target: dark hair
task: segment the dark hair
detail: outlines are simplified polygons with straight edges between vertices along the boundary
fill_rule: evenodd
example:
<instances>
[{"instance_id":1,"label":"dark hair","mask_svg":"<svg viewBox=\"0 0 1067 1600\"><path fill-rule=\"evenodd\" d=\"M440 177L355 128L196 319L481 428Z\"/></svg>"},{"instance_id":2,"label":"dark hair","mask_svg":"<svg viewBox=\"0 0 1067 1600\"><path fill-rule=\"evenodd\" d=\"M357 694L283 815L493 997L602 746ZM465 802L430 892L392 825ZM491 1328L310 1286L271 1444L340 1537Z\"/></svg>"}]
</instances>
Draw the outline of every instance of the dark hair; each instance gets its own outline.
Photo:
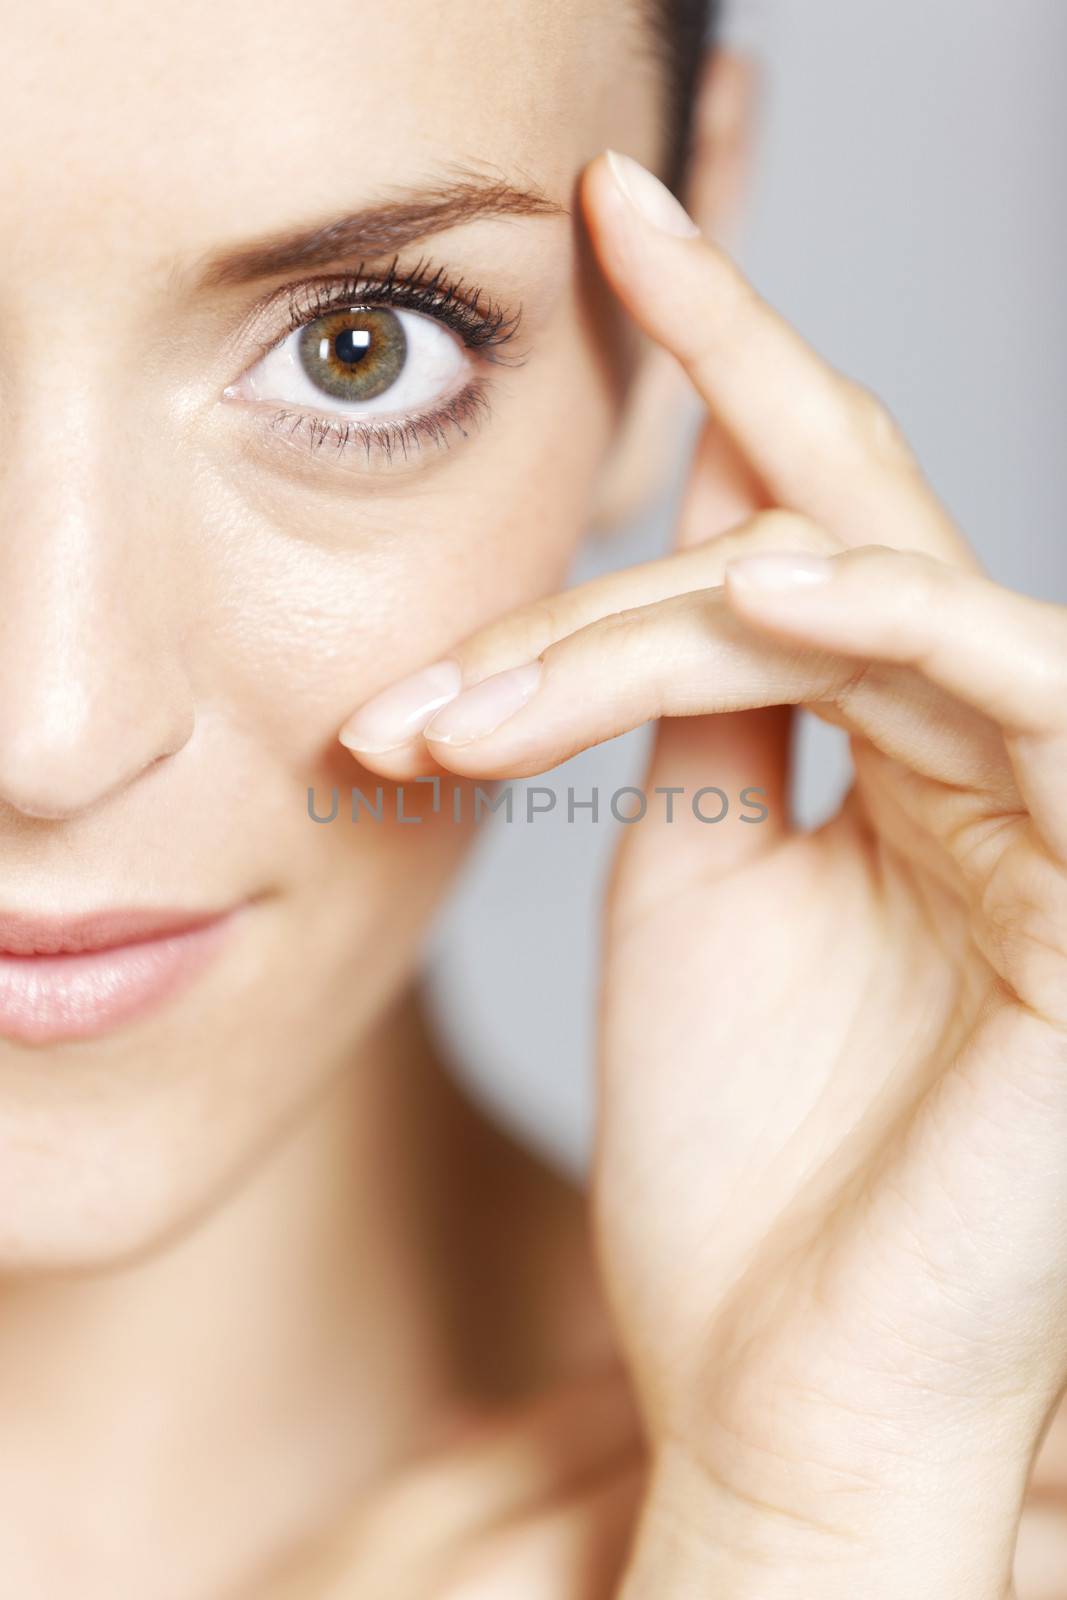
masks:
<instances>
[{"instance_id":1,"label":"dark hair","mask_svg":"<svg viewBox=\"0 0 1067 1600\"><path fill-rule=\"evenodd\" d=\"M690 153L694 103L702 57L707 46L715 36L721 10L721 0L646 0L649 15L648 24L652 29L660 52L667 85L665 134L667 141L664 178L671 190L679 191L683 184Z\"/></svg>"}]
</instances>

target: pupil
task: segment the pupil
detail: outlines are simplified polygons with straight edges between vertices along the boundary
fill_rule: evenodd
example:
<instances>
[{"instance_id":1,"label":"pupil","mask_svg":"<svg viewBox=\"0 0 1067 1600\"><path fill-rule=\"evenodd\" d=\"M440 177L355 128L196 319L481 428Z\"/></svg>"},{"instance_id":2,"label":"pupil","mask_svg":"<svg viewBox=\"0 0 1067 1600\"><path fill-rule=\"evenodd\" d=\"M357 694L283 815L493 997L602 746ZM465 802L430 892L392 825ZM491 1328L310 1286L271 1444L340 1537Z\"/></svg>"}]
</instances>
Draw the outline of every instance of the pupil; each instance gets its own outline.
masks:
<instances>
[{"instance_id":1,"label":"pupil","mask_svg":"<svg viewBox=\"0 0 1067 1600\"><path fill-rule=\"evenodd\" d=\"M371 338L370 332L365 329L348 329L337 335L334 344L335 358L348 365L357 365L363 358L369 349Z\"/></svg>"}]
</instances>

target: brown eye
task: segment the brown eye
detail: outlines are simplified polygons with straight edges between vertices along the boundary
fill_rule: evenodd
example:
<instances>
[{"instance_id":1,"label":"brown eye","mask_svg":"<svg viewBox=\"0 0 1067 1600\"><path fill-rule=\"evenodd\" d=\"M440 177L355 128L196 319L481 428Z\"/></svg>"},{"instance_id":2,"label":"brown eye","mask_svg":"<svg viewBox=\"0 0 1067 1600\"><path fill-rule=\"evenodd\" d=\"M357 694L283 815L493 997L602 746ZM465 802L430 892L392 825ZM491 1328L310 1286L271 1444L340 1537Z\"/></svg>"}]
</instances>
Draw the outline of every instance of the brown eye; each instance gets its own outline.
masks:
<instances>
[{"instance_id":1,"label":"brown eye","mask_svg":"<svg viewBox=\"0 0 1067 1600\"><path fill-rule=\"evenodd\" d=\"M311 382L324 393L334 398L354 402L369 400L382 394L397 382L403 371L407 357L407 340L402 323L395 312L387 308L354 307L329 313L305 325L299 334L298 349L300 363Z\"/></svg>"}]
</instances>

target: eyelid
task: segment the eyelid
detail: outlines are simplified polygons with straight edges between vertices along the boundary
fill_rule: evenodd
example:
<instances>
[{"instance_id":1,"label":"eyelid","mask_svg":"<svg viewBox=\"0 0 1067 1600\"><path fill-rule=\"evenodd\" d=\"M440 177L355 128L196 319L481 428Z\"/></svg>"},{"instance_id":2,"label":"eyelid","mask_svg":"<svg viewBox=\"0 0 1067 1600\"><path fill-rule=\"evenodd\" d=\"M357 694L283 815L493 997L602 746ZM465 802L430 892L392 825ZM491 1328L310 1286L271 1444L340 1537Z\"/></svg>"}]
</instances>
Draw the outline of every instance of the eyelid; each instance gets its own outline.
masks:
<instances>
[{"instance_id":1,"label":"eyelid","mask_svg":"<svg viewBox=\"0 0 1067 1600\"><path fill-rule=\"evenodd\" d=\"M260 325L281 303L285 308L282 324L256 340L255 361L272 351L289 333L349 301L397 306L432 316L451 328L468 348L494 363L521 366L525 356L513 349L522 321L522 306L511 311L462 278L450 279L443 267L434 268L428 258L421 258L413 267L400 269L398 256L383 270L368 270L362 261L354 271L327 274L277 287L251 314L252 322Z\"/></svg>"}]
</instances>

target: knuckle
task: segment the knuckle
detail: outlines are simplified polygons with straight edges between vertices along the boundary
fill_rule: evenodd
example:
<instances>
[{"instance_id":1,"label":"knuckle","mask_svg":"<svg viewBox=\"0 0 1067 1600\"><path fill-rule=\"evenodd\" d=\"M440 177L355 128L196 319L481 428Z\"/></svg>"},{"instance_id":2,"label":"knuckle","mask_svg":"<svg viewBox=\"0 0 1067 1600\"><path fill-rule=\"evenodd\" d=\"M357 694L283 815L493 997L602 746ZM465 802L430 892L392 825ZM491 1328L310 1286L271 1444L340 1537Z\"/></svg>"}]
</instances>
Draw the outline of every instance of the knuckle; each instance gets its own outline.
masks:
<instances>
[{"instance_id":1,"label":"knuckle","mask_svg":"<svg viewBox=\"0 0 1067 1600\"><path fill-rule=\"evenodd\" d=\"M832 687L827 696L831 703L841 711L847 714L852 706L866 694L874 680L875 664L869 660L861 660L853 665Z\"/></svg>"},{"instance_id":2,"label":"knuckle","mask_svg":"<svg viewBox=\"0 0 1067 1600\"><path fill-rule=\"evenodd\" d=\"M521 645L525 656L532 657L539 654L551 644L574 629L574 604L570 596L565 593L542 598L527 605L517 614L517 625L513 636Z\"/></svg>"},{"instance_id":3,"label":"knuckle","mask_svg":"<svg viewBox=\"0 0 1067 1600\"><path fill-rule=\"evenodd\" d=\"M1027 695L1034 719L1042 726L1062 727L1067 721L1067 619L1057 619L1053 635L1043 648L1034 648L1028 657L1026 665Z\"/></svg>"},{"instance_id":4,"label":"knuckle","mask_svg":"<svg viewBox=\"0 0 1067 1600\"><path fill-rule=\"evenodd\" d=\"M467 642L460 653L465 672L480 678L512 664L539 656L545 648L568 631L564 620L565 596L553 596L529 603L486 629Z\"/></svg>"},{"instance_id":5,"label":"knuckle","mask_svg":"<svg viewBox=\"0 0 1067 1600\"><path fill-rule=\"evenodd\" d=\"M853 380L846 380L846 401L843 428L849 442L863 457L875 459L893 467L911 466L914 459L909 445L895 419L882 399L864 385Z\"/></svg>"},{"instance_id":6,"label":"knuckle","mask_svg":"<svg viewBox=\"0 0 1067 1600\"><path fill-rule=\"evenodd\" d=\"M812 518L802 513L787 509L776 508L757 514L750 526L750 532L757 542L770 548L803 549L821 553L837 546L828 532Z\"/></svg>"},{"instance_id":7,"label":"knuckle","mask_svg":"<svg viewBox=\"0 0 1067 1600\"><path fill-rule=\"evenodd\" d=\"M647 606L637 605L606 614L589 625L591 638L595 641L594 648L610 648L624 654L632 654L639 650L649 635L652 622L669 608L678 609L678 602L688 600L687 595L651 603Z\"/></svg>"},{"instance_id":8,"label":"knuckle","mask_svg":"<svg viewBox=\"0 0 1067 1600\"><path fill-rule=\"evenodd\" d=\"M849 553L849 562L858 569L866 584L872 587L888 584L891 590L893 606L900 617L907 620L911 629L922 634L926 624L936 620L941 609L955 600L956 574L944 564L920 550L882 544L868 544L855 547Z\"/></svg>"}]
</instances>

